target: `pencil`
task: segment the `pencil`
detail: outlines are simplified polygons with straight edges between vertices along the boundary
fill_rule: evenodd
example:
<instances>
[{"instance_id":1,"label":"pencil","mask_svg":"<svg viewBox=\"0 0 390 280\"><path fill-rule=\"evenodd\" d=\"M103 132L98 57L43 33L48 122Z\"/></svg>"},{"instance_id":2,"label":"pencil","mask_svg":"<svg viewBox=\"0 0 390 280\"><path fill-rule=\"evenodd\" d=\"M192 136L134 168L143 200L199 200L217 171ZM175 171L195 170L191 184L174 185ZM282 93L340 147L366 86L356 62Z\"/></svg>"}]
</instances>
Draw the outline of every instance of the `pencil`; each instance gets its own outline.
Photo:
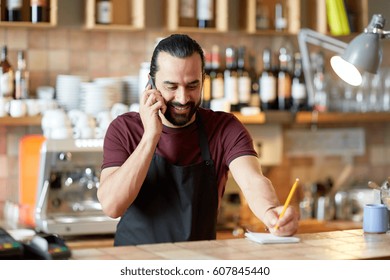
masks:
<instances>
[{"instance_id":1,"label":"pencil","mask_svg":"<svg viewBox=\"0 0 390 280\"><path fill-rule=\"evenodd\" d=\"M276 231L279 227L279 220L284 216L285 212L287 209L289 205L293 195L298 185L299 180L297 177L294 183L286 200L284 206L280 215L279 214L279 219L277 223L274 228Z\"/></svg>"}]
</instances>

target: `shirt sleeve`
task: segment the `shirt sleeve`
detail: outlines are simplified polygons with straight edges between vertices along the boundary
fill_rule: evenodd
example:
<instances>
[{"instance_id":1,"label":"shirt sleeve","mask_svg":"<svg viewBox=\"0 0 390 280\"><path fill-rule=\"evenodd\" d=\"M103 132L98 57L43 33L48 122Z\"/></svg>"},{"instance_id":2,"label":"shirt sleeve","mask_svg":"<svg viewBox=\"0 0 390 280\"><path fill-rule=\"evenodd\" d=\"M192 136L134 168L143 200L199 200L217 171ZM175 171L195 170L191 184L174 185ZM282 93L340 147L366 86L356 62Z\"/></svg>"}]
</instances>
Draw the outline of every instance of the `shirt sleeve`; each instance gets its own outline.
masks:
<instances>
[{"instance_id":1,"label":"shirt sleeve","mask_svg":"<svg viewBox=\"0 0 390 280\"><path fill-rule=\"evenodd\" d=\"M227 122L226 127L222 130L222 134L221 141L225 148L225 162L227 166L236 158L245 155L258 156L254 148L253 144L253 140L251 136L243 124L233 115L232 115Z\"/></svg>"},{"instance_id":2,"label":"shirt sleeve","mask_svg":"<svg viewBox=\"0 0 390 280\"><path fill-rule=\"evenodd\" d=\"M139 126L135 117L129 114L125 116L120 116L115 119L111 123L108 128L104 139L103 152L103 160L101 168L103 169L108 167L121 166L128 158L135 149L139 141L142 136L142 132Z\"/></svg>"}]
</instances>

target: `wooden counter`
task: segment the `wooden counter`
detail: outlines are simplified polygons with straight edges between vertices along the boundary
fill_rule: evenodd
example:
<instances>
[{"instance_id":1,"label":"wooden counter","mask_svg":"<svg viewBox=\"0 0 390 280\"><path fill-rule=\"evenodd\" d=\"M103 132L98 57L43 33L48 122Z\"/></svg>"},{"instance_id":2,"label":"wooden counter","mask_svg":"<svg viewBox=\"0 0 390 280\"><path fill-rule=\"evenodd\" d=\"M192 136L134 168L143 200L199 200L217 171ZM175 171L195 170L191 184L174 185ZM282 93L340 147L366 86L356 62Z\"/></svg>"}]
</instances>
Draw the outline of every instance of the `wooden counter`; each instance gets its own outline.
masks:
<instances>
[{"instance_id":1,"label":"wooden counter","mask_svg":"<svg viewBox=\"0 0 390 280\"><path fill-rule=\"evenodd\" d=\"M341 230L358 229L362 228L362 224L359 222L346 221L342 220L328 221L321 221L314 219L308 219L299 221L299 226L298 233L314 233ZM84 236L66 237L66 242L68 246L72 249L98 248L107 247L112 247L114 242L113 240L114 236L112 235L96 235L94 236ZM238 238L242 238L244 235L238 235L234 236L231 230L218 230L217 233L217 240L233 239ZM259 232L264 230L264 226L261 222L251 225L245 228L251 231L259 231Z\"/></svg>"},{"instance_id":2,"label":"wooden counter","mask_svg":"<svg viewBox=\"0 0 390 280\"><path fill-rule=\"evenodd\" d=\"M250 241L244 238L219 240L170 243L165 243L148 245L79 249L72 250L72 260L78 260L171 260L208 259L231 260L251 260L255 259L278 260L286 260L290 259L299 260L312 259L316 260L373 259L390 259L390 233L384 234L364 234L360 228L356 230L334 231L329 232L296 234L301 239L299 243L283 244L261 244Z\"/></svg>"}]
</instances>

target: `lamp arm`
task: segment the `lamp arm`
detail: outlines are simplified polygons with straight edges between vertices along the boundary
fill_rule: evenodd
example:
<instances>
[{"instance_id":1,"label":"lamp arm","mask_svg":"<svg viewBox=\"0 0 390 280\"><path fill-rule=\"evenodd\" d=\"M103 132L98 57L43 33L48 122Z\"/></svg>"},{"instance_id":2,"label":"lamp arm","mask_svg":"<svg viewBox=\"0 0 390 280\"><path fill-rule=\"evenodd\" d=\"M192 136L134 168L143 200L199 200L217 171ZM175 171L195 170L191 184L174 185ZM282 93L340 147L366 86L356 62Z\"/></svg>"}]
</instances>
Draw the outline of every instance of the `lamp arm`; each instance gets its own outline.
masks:
<instances>
[{"instance_id":1,"label":"lamp arm","mask_svg":"<svg viewBox=\"0 0 390 280\"><path fill-rule=\"evenodd\" d=\"M390 39L390 31L383 31L382 36L384 37L382 38L389 39Z\"/></svg>"},{"instance_id":2,"label":"lamp arm","mask_svg":"<svg viewBox=\"0 0 390 280\"><path fill-rule=\"evenodd\" d=\"M310 61L310 55L308 47L308 43L315 45L334 52L338 54L343 53L346 48L348 44L344 42L323 34L307 28L302 28L298 34L298 42L301 55L302 59L302 65L304 73L306 85L308 96L308 100L309 106L314 105L314 93L315 95L313 73Z\"/></svg>"}]
</instances>

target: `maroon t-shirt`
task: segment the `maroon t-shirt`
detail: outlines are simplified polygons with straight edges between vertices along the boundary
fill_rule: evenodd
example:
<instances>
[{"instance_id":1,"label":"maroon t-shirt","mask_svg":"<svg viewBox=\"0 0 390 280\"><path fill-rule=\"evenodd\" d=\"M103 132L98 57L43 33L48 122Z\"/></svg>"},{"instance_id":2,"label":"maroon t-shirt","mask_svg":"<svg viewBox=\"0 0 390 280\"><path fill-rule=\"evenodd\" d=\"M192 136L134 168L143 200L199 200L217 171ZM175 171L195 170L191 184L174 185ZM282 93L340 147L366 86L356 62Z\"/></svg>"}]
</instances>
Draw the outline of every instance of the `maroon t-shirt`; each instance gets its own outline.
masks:
<instances>
[{"instance_id":1,"label":"maroon t-shirt","mask_svg":"<svg viewBox=\"0 0 390 280\"><path fill-rule=\"evenodd\" d=\"M214 161L218 184L218 191L220 199L223 195L228 175L228 167L231 161L240 156L247 155L257 156L253 146L253 141L249 133L239 120L234 115L223 112L215 112L207 109L199 108L198 112L202 118L208 139L211 156ZM104 148L102 169L109 167L120 166L124 163L137 146L141 139L144 131L142 122L138 113L130 112L119 116L113 120L108 129L104 141ZM163 157L171 163L180 166L194 164L202 161L199 144L198 127L195 121L193 123L183 128L170 128L163 125L163 131L156 149L156 153Z\"/></svg>"}]
</instances>

